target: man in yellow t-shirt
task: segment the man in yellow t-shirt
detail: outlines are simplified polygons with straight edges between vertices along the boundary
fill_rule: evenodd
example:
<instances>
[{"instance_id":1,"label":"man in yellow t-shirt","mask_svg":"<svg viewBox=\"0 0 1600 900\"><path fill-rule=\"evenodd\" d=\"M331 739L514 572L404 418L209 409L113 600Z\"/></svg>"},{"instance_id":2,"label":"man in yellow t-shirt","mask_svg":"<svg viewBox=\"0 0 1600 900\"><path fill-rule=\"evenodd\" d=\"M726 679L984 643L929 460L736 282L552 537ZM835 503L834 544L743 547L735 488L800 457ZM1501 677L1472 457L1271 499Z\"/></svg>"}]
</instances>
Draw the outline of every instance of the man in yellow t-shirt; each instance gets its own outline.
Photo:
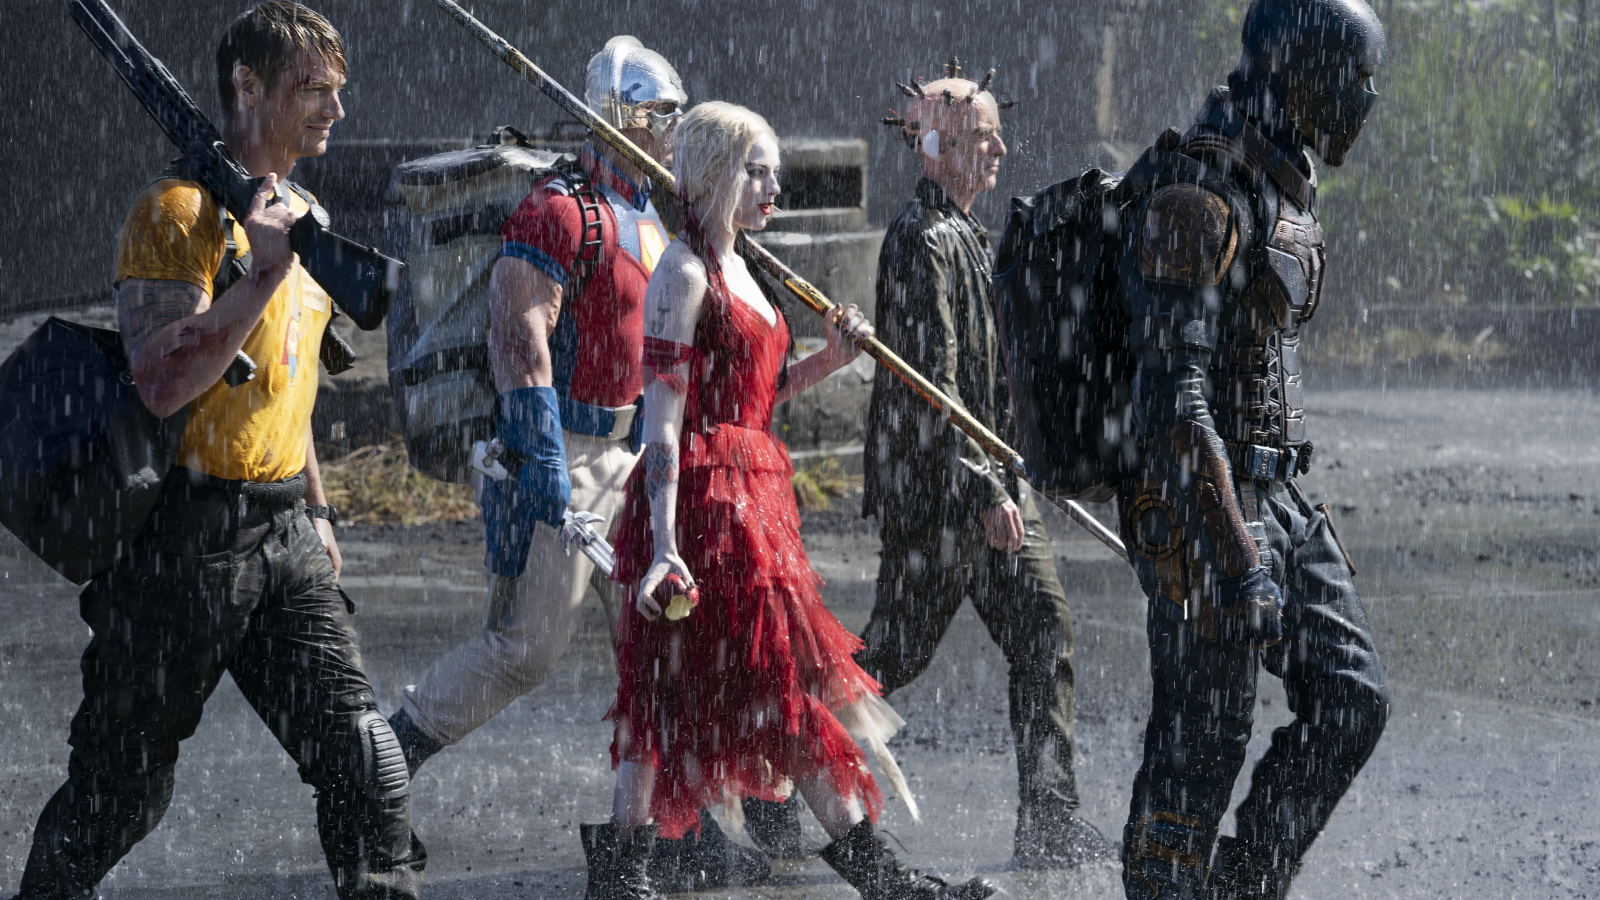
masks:
<instances>
[{"instance_id":1,"label":"man in yellow t-shirt","mask_svg":"<svg viewBox=\"0 0 1600 900\"><path fill-rule=\"evenodd\" d=\"M285 203L269 203L298 158L323 154L332 124L344 116L339 97L346 70L343 41L326 19L292 0L267 0L240 16L226 32L217 56L226 145L246 169L266 180L242 221L231 221L197 182L163 177L138 196L122 228L116 263L119 324L140 397L158 417L189 409L180 449L159 504L122 562L90 583L79 603L94 636L82 659L84 698L71 726L69 778L41 813L21 887L20 900L95 896L99 880L161 820L171 798L180 741L195 732L210 694L227 672L317 792L317 828L340 898L420 898L425 854L410 830L406 764L363 671L349 601L336 583L341 562L317 468L309 423L318 385L317 360L332 304L291 252L287 233L310 205L290 192ZM248 273L223 290L216 280L230 240L249 258ZM242 349L257 365L253 380L232 388L221 377Z\"/></svg>"}]
</instances>

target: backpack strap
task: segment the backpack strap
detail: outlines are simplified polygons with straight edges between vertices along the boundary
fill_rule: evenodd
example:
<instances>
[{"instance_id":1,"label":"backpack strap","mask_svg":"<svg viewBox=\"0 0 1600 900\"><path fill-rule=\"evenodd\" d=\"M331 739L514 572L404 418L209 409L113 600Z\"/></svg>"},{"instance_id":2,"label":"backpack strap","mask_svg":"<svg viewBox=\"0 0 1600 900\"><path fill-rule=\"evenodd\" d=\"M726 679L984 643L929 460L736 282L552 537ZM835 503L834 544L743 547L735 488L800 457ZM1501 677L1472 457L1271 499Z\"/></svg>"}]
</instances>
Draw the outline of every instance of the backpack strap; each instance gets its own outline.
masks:
<instances>
[{"instance_id":1,"label":"backpack strap","mask_svg":"<svg viewBox=\"0 0 1600 900\"><path fill-rule=\"evenodd\" d=\"M558 166L557 170L569 187L580 212L580 247L573 265L573 277L571 289L567 293L568 300L576 301L603 259L604 245L603 217L600 206L603 200L598 196L578 161L574 159Z\"/></svg>"}]
</instances>

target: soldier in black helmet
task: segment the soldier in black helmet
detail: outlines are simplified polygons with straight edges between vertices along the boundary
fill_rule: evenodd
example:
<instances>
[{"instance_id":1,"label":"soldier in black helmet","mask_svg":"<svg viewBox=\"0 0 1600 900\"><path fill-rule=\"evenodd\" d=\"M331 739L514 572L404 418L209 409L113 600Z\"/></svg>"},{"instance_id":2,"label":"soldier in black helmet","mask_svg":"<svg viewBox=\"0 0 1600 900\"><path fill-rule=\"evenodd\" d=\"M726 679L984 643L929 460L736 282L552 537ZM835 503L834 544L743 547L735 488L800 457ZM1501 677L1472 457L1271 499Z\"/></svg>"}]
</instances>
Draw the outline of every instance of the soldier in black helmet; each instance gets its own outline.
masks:
<instances>
[{"instance_id":1,"label":"soldier in black helmet","mask_svg":"<svg viewBox=\"0 0 1600 900\"><path fill-rule=\"evenodd\" d=\"M1305 427L1297 352L1300 330L1317 308L1325 263L1311 150L1329 165L1341 165L1377 96L1372 77L1384 59L1384 29L1362 0L1254 0L1243 26L1243 53L1226 86L1213 89L1194 127L1181 136L1171 129L1127 174L1120 189L1131 202L1117 269L1119 300L1128 320L1136 439L1142 456L1120 491L1123 533L1147 596L1154 696L1124 841L1124 882L1128 898L1282 898L1303 857L1374 748L1388 717L1389 695L1347 558L1325 513L1309 506L1292 479L1308 471L1312 448ZM1259 668L1282 678L1296 720L1275 732L1237 814L1237 837L1216 839L1250 736Z\"/></svg>"}]
</instances>

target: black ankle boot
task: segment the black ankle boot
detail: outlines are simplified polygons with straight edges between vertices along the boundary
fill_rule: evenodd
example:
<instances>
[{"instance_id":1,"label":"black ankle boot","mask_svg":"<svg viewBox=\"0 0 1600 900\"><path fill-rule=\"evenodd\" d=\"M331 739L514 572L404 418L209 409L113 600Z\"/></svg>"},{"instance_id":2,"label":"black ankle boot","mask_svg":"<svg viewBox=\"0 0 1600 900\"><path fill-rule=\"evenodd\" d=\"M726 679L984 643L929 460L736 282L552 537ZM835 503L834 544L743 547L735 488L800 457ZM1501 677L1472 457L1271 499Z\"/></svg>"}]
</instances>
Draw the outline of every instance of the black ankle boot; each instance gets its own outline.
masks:
<instances>
[{"instance_id":1,"label":"black ankle boot","mask_svg":"<svg viewBox=\"0 0 1600 900\"><path fill-rule=\"evenodd\" d=\"M1046 810L1034 807L1024 807L1019 811L1014 843L1013 867L1021 869L1069 869L1116 861L1121 851L1091 824L1070 810Z\"/></svg>"},{"instance_id":2,"label":"black ankle boot","mask_svg":"<svg viewBox=\"0 0 1600 900\"><path fill-rule=\"evenodd\" d=\"M1299 867L1297 862L1276 864L1268 852L1255 852L1235 837L1223 836L1218 839L1216 856L1211 869L1206 896L1212 900L1283 900L1287 896L1290 884Z\"/></svg>"},{"instance_id":3,"label":"black ankle boot","mask_svg":"<svg viewBox=\"0 0 1600 900\"><path fill-rule=\"evenodd\" d=\"M863 820L845 834L822 849L819 856L860 893L862 900L982 900L995 893L996 889L981 878L974 878L960 885L952 885L940 879L903 866L875 832L870 820Z\"/></svg>"},{"instance_id":4,"label":"black ankle boot","mask_svg":"<svg viewBox=\"0 0 1600 900\"><path fill-rule=\"evenodd\" d=\"M765 883L770 877L772 865L765 854L741 846L729 840L709 813L702 811L700 815L701 829L699 836L689 834L678 840L657 839L647 869L651 883L659 889L673 893L691 892L729 887L748 887Z\"/></svg>"},{"instance_id":5,"label":"black ankle boot","mask_svg":"<svg viewBox=\"0 0 1600 900\"><path fill-rule=\"evenodd\" d=\"M647 874L647 865L655 842L657 826L653 824L635 827L626 841L619 841L616 824L610 822L600 825L580 825L580 836L588 866L588 882L585 900L665 900L653 887Z\"/></svg>"},{"instance_id":6,"label":"black ankle boot","mask_svg":"<svg viewBox=\"0 0 1600 900\"><path fill-rule=\"evenodd\" d=\"M785 802L772 802L746 796L742 801L746 831L754 842L770 857L776 859L802 859L808 856L804 846L800 821L801 800L793 793Z\"/></svg>"},{"instance_id":7,"label":"black ankle boot","mask_svg":"<svg viewBox=\"0 0 1600 900\"><path fill-rule=\"evenodd\" d=\"M426 735L412 720L403 707L390 717L389 724L400 744L408 767L408 774L414 777L417 771L424 762L442 749L445 745Z\"/></svg>"}]
</instances>

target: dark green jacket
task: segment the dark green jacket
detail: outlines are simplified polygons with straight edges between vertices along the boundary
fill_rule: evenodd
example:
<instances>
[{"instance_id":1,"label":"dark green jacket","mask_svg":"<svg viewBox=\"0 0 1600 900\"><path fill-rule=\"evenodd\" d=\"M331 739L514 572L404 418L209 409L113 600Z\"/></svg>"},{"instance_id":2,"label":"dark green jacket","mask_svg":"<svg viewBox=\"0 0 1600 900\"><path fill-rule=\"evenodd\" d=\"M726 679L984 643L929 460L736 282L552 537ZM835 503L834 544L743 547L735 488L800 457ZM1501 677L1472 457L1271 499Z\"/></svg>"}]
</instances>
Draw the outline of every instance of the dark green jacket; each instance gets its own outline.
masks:
<instances>
[{"instance_id":1,"label":"dark green jacket","mask_svg":"<svg viewBox=\"0 0 1600 900\"><path fill-rule=\"evenodd\" d=\"M1010 401L994 314L990 251L984 226L956 206L937 183L922 178L913 197L889 226L879 260L874 318L880 340L1003 439L1012 431ZM864 515L888 519L971 526L979 513L1009 500L1012 477L971 439L948 422L893 374L880 366L875 377L866 429Z\"/></svg>"}]
</instances>

